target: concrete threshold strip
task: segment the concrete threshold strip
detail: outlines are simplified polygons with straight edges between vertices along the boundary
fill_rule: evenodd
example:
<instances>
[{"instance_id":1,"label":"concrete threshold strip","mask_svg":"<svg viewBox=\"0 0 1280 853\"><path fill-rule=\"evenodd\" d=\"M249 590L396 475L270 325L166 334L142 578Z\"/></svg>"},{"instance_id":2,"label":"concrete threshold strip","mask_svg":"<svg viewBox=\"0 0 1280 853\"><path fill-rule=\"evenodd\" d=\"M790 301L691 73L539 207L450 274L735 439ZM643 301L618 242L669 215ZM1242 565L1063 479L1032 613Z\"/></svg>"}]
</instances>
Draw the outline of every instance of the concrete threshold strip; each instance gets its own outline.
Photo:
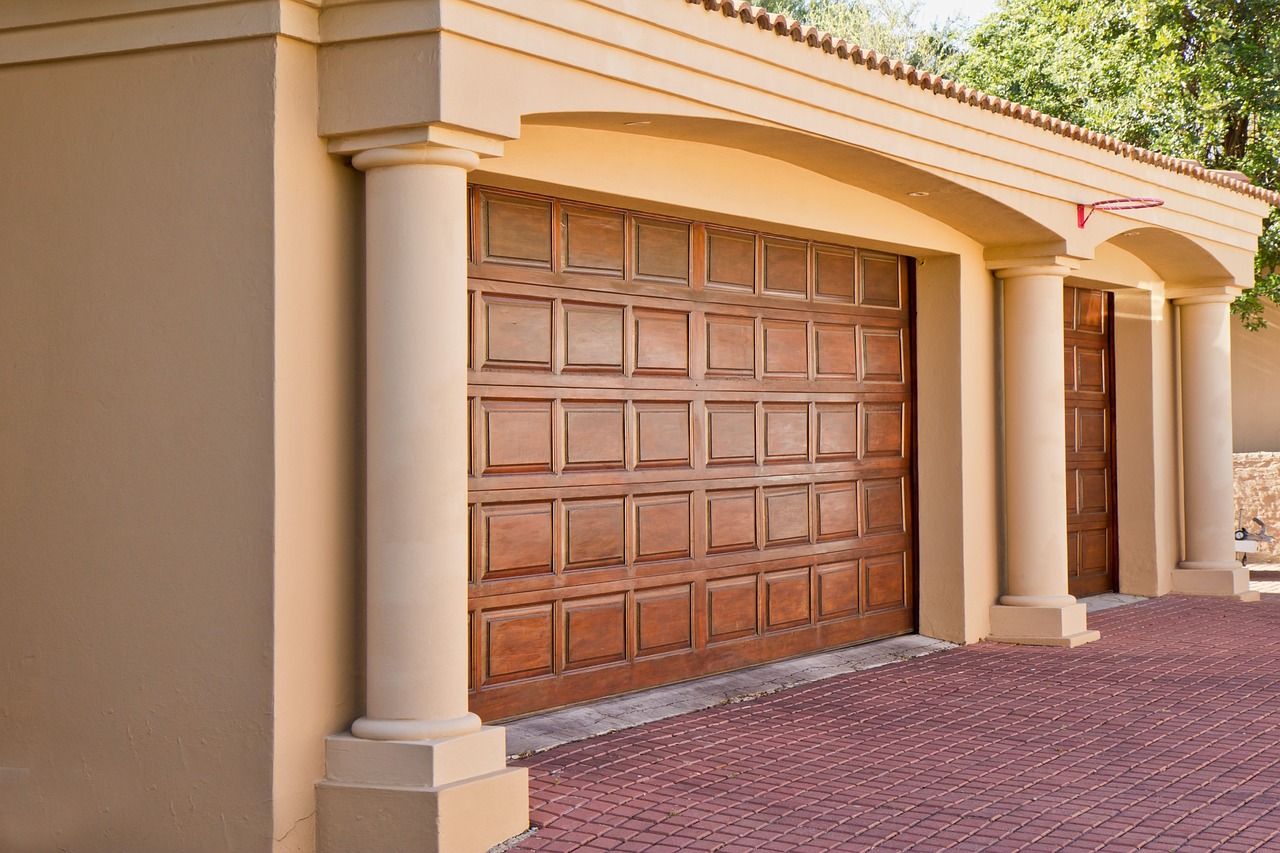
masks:
<instances>
[{"instance_id":1,"label":"concrete threshold strip","mask_svg":"<svg viewBox=\"0 0 1280 853\"><path fill-rule=\"evenodd\" d=\"M690 681L537 715L505 724L509 760L517 760L558 746L708 708L753 700L785 689L852 672L866 670L955 648L956 644L918 635L906 635ZM1082 599L1090 613L1145 600L1142 596L1103 594Z\"/></svg>"}]
</instances>

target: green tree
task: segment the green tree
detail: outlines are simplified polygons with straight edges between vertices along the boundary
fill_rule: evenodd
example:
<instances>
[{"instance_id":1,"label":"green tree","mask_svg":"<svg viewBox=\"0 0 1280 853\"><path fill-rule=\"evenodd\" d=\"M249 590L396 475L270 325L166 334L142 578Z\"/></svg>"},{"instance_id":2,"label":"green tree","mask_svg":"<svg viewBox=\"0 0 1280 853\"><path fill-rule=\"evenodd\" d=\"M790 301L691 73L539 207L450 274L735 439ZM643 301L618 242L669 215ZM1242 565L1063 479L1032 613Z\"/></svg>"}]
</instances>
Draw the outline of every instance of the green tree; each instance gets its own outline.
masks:
<instances>
[{"instance_id":1,"label":"green tree","mask_svg":"<svg viewBox=\"0 0 1280 853\"><path fill-rule=\"evenodd\" d=\"M955 16L927 25L920 23L920 0L758 0L757 5L818 28L859 46L909 63L924 71L938 74L945 60L960 48L963 29L960 18Z\"/></svg>"},{"instance_id":2,"label":"green tree","mask_svg":"<svg viewBox=\"0 0 1280 853\"><path fill-rule=\"evenodd\" d=\"M968 34L968 48L943 57L942 73L981 89L1147 148L1201 161L1209 168L1242 171L1262 186L1276 186L1280 179L1280 4L1273 0L1002 0L999 9ZM1258 250L1255 284L1232 306L1248 329L1262 328L1262 298L1280 303L1280 211L1271 210Z\"/></svg>"}]
</instances>

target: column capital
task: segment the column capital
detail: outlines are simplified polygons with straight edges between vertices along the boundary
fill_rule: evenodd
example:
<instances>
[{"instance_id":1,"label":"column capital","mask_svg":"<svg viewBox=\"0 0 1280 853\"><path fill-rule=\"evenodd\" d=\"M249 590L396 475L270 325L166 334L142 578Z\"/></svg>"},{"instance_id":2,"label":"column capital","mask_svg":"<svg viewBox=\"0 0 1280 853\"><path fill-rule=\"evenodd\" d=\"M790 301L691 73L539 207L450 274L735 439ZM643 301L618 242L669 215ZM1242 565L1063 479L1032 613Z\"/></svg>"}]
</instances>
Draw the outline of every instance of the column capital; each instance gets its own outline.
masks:
<instances>
[{"instance_id":1,"label":"column capital","mask_svg":"<svg viewBox=\"0 0 1280 853\"><path fill-rule=\"evenodd\" d=\"M391 147L367 149L356 153L352 159L352 165L360 171L397 166L416 165L432 165L453 166L470 172L479 166L479 156L476 152L465 149L434 146L414 146L412 147Z\"/></svg>"},{"instance_id":2,"label":"column capital","mask_svg":"<svg viewBox=\"0 0 1280 853\"><path fill-rule=\"evenodd\" d=\"M1061 255L998 258L988 258L986 262L987 269L993 272L996 277L1004 281L1035 276L1048 276L1064 278L1080 267L1082 259Z\"/></svg>"},{"instance_id":3,"label":"column capital","mask_svg":"<svg viewBox=\"0 0 1280 853\"><path fill-rule=\"evenodd\" d=\"M1231 304L1240 294L1244 288L1238 285L1218 283L1197 286L1189 285L1166 286L1165 297L1180 306L1185 305L1210 304Z\"/></svg>"}]
</instances>

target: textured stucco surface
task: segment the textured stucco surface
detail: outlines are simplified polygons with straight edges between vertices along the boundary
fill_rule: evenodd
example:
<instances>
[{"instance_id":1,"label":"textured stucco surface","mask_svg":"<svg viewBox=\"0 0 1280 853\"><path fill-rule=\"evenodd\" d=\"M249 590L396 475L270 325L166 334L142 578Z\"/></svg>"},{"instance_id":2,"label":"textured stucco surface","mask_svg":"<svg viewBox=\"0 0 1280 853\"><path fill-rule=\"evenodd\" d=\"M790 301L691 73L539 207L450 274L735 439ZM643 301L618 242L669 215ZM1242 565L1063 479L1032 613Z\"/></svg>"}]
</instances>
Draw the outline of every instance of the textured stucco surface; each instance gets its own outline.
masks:
<instances>
[{"instance_id":1,"label":"textured stucco surface","mask_svg":"<svg viewBox=\"0 0 1280 853\"><path fill-rule=\"evenodd\" d=\"M0 123L0 202L6 210L0 236L0 601L0 849L7 851L266 851L271 846L273 466L272 137L274 39L0 68L0 115L24 118Z\"/></svg>"},{"instance_id":2,"label":"textured stucco surface","mask_svg":"<svg viewBox=\"0 0 1280 853\"><path fill-rule=\"evenodd\" d=\"M1234 454L1235 488L1235 500L1237 517L1242 517L1250 531L1256 531L1257 526L1250 521L1256 516L1267 525L1269 534L1280 538L1280 452L1255 452ZM1250 562L1280 562L1280 542L1260 543L1258 554L1249 556Z\"/></svg>"}]
</instances>

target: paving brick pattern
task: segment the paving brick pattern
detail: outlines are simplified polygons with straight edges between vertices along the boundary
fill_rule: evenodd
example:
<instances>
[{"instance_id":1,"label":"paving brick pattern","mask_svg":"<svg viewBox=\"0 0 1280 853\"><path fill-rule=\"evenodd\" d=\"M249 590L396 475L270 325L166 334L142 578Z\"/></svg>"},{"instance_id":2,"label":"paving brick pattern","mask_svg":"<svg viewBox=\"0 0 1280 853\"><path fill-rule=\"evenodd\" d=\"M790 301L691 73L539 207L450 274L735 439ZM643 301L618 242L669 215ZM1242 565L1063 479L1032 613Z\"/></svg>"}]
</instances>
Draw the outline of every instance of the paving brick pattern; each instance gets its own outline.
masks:
<instances>
[{"instance_id":1,"label":"paving brick pattern","mask_svg":"<svg viewBox=\"0 0 1280 853\"><path fill-rule=\"evenodd\" d=\"M1090 615L1103 640L1075 650L980 644L784 691L758 700L701 711L551 750L520 762L531 769L532 820L539 828L517 850L722 851L896 850L1121 851L1280 850L1280 596L1266 594L1258 604L1172 596Z\"/></svg>"}]
</instances>

